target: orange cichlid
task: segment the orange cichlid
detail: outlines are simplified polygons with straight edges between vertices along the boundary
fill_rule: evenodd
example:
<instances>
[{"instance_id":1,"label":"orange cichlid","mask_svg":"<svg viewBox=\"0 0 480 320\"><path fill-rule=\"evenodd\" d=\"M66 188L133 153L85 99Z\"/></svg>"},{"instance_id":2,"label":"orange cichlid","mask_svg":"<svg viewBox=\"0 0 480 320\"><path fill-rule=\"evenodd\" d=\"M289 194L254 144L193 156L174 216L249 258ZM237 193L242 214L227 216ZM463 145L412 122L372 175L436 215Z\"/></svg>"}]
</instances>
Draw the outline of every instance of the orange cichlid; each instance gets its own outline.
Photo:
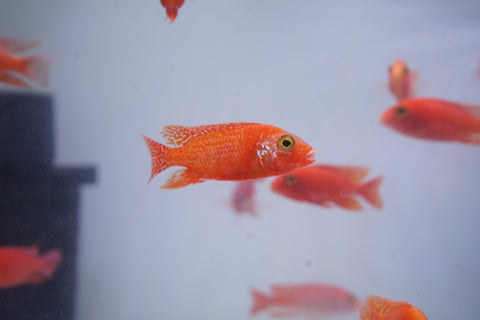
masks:
<instances>
[{"instance_id":1,"label":"orange cichlid","mask_svg":"<svg viewBox=\"0 0 480 320\"><path fill-rule=\"evenodd\" d=\"M472 144L480 144L480 107L463 104L430 98L403 100L382 113L381 118L381 122L385 125L397 131L410 136L423 139L446 141L455 141Z\"/></svg>"},{"instance_id":2,"label":"orange cichlid","mask_svg":"<svg viewBox=\"0 0 480 320\"><path fill-rule=\"evenodd\" d=\"M167 16L171 23L176 19L178 12L178 11L182 6L184 4L184 0L160 0L160 1L162 5L165 9L167 14Z\"/></svg>"},{"instance_id":3,"label":"orange cichlid","mask_svg":"<svg viewBox=\"0 0 480 320\"><path fill-rule=\"evenodd\" d=\"M27 79L32 81L42 86L47 87L48 85L48 70L53 57L52 55L42 55L20 56L12 55L11 53L25 50L36 46L40 43L34 41L3 38L0 38L0 81L12 85L22 87L30 87L27 83L15 76L15 74L21 75Z\"/></svg>"},{"instance_id":4,"label":"orange cichlid","mask_svg":"<svg viewBox=\"0 0 480 320\"><path fill-rule=\"evenodd\" d=\"M398 101L415 96L414 95L414 83L418 76L418 72L410 70L405 61L401 60L396 60L389 68L389 87L392 93L394 94Z\"/></svg>"},{"instance_id":5,"label":"orange cichlid","mask_svg":"<svg viewBox=\"0 0 480 320\"><path fill-rule=\"evenodd\" d=\"M314 149L299 138L275 126L253 123L227 123L189 127L177 126L164 126L162 133L171 147L158 143L147 137L143 136L151 155L152 171L149 182L158 174L170 166L182 166L186 168L175 172L162 188L169 189L181 188L191 184L199 183L209 179L218 180L242 180L255 179L278 175L309 164L314 163Z\"/></svg>"},{"instance_id":6,"label":"orange cichlid","mask_svg":"<svg viewBox=\"0 0 480 320\"><path fill-rule=\"evenodd\" d=\"M307 202L330 208L333 203L345 209L352 210L363 210L361 203L355 198L359 195L363 197L371 204L378 209L382 208L382 201L378 190L383 178L379 177L365 183L362 182L369 170L367 168L359 167L324 165L314 165L301 168L275 178L271 184L271 189L276 192L286 197L299 201Z\"/></svg>"},{"instance_id":7,"label":"orange cichlid","mask_svg":"<svg viewBox=\"0 0 480 320\"><path fill-rule=\"evenodd\" d=\"M427 320L427 317L418 309L406 302L393 300L376 296L370 296L365 303L361 306L360 317L361 320Z\"/></svg>"},{"instance_id":8,"label":"orange cichlid","mask_svg":"<svg viewBox=\"0 0 480 320\"><path fill-rule=\"evenodd\" d=\"M254 289L251 291L254 301L253 305L250 311L251 316L263 311L268 310L271 316L276 318L287 317L303 317L307 319L323 319L332 316L350 313L357 310L360 306L359 300L351 293L339 287L322 284L302 284L298 285L271 285L272 295L268 296Z\"/></svg>"},{"instance_id":9,"label":"orange cichlid","mask_svg":"<svg viewBox=\"0 0 480 320\"><path fill-rule=\"evenodd\" d=\"M244 212L249 214L255 216L257 215L257 211L254 198L255 194L255 180L246 180L238 182L237 183L232 196L232 205L236 213L241 214Z\"/></svg>"},{"instance_id":10,"label":"orange cichlid","mask_svg":"<svg viewBox=\"0 0 480 320\"><path fill-rule=\"evenodd\" d=\"M52 277L59 265L62 259L62 253L58 250L52 250L40 256L38 247L0 247L0 288L14 287L29 284L36 284L41 283Z\"/></svg>"}]
</instances>

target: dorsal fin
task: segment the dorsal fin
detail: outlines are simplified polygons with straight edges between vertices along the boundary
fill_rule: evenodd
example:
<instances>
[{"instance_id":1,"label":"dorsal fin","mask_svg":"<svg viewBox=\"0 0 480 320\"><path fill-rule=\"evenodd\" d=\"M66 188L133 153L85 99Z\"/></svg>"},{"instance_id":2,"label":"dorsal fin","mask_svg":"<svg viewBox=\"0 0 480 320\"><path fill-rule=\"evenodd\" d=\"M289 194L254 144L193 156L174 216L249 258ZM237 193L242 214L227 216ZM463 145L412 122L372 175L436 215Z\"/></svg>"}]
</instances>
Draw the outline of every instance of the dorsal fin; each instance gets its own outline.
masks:
<instances>
[{"instance_id":1,"label":"dorsal fin","mask_svg":"<svg viewBox=\"0 0 480 320\"><path fill-rule=\"evenodd\" d=\"M408 304L404 302L400 301L391 300L386 298L382 298L377 296L370 296L362 307L361 310L361 315L360 319L363 320L377 319L380 318L382 319L388 315L393 309L404 306L408 306Z\"/></svg>"},{"instance_id":2,"label":"dorsal fin","mask_svg":"<svg viewBox=\"0 0 480 320\"><path fill-rule=\"evenodd\" d=\"M333 171L348 177L353 180L357 184L363 181L364 177L365 178L369 171L369 169L365 167L357 167L345 166L325 165L315 165L315 166L324 170L326 170Z\"/></svg>"},{"instance_id":3,"label":"dorsal fin","mask_svg":"<svg viewBox=\"0 0 480 320\"><path fill-rule=\"evenodd\" d=\"M273 297L277 297L283 295L288 294L289 290L290 291L288 286L281 285L277 285L273 284L275 285L271 285L271 292Z\"/></svg>"},{"instance_id":4,"label":"dorsal fin","mask_svg":"<svg viewBox=\"0 0 480 320\"><path fill-rule=\"evenodd\" d=\"M16 39L6 38L0 38L0 47L11 53L24 51L32 48L37 46L41 43L37 41L27 40Z\"/></svg>"},{"instance_id":5,"label":"dorsal fin","mask_svg":"<svg viewBox=\"0 0 480 320\"><path fill-rule=\"evenodd\" d=\"M187 127L183 126L171 125L164 127L161 133L164 137L169 145L176 146L180 146L192 138L197 138L209 134L221 131L229 130L246 126L255 125L255 123L244 123L241 122L237 123L232 123L220 124L206 125Z\"/></svg>"}]
</instances>

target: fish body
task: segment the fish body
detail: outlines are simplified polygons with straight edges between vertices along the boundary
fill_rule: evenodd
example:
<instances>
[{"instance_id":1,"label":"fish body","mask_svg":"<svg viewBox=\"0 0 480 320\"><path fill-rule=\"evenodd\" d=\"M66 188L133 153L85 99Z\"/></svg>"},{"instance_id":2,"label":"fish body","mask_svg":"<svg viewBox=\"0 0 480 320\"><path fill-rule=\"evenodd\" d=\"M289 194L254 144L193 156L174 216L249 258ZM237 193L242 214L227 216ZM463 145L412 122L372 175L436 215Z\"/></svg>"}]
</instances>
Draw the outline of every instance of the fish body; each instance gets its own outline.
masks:
<instances>
[{"instance_id":1,"label":"fish body","mask_svg":"<svg viewBox=\"0 0 480 320\"><path fill-rule=\"evenodd\" d=\"M168 19L170 19L170 22L173 22L176 18L178 14L178 10L183 6L184 2L184 0L160 0L161 4L165 8Z\"/></svg>"},{"instance_id":2,"label":"fish body","mask_svg":"<svg viewBox=\"0 0 480 320\"><path fill-rule=\"evenodd\" d=\"M26 82L16 77L15 74L21 75L27 79L45 87L48 87L48 71L50 64L53 59L53 55L42 55L20 56L12 55L12 52L22 51L37 45L39 44L33 41L19 40L14 39L0 38L0 81L16 86L25 87L30 87Z\"/></svg>"},{"instance_id":3,"label":"fish body","mask_svg":"<svg viewBox=\"0 0 480 320\"><path fill-rule=\"evenodd\" d=\"M383 177L378 177L363 184L363 179L367 175L369 170L363 167L340 166L326 165L313 165L306 167L297 169L293 171L275 178L271 184L271 189L275 192L294 200L312 203L326 207L330 207L333 204L348 210L363 210L361 203L356 199L358 195L362 196L371 204L378 209L382 208L382 201L378 190Z\"/></svg>"},{"instance_id":4,"label":"fish body","mask_svg":"<svg viewBox=\"0 0 480 320\"><path fill-rule=\"evenodd\" d=\"M15 287L28 284L36 284L41 283L52 277L62 259L62 253L58 250L52 250L41 256L37 247L0 247L0 288L4 288Z\"/></svg>"},{"instance_id":5,"label":"fish body","mask_svg":"<svg viewBox=\"0 0 480 320\"><path fill-rule=\"evenodd\" d=\"M271 290L271 297L254 289L251 292L254 302L249 315L254 315L260 312L268 310L272 317L304 317L310 319L323 319L335 315L349 313L357 310L360 306L358 299L351 293L341 288L334 286L322 284L301 284L297 285L272 285Z\"/></svg>"},{"instance_id":6,"label":"fish body","mask_svg":"<svg viewBox=\"0 0 480 320\"><path fill-rule=\"evenodd\" d=\"M376 296L370 296L365 303L361 306L360 317L361 320L427 320L427 317L418 309L406 302L401 301L397 301Z\"/></svg>"},{"instance_id":7,"label":"fish body","mask_svg":"<svg viewBox=\"0 0 480 320\"><path fill-rule=\"evenodd\" d=\"M257 211L254 197L255 195L255 180L245 180L243 181L237 182L232 197L232 205L236 213L240 214L245 213L255 216L257 215Z\"/></svg>"},{"instance_id":8,"label":"fish body","mask_svg":"<svg viewBox=\"0 0 480 320\"><path fill-rule=\"evenodd\" d=\"M414 96L414 83L418 76L418 72L410 70L405 61L401 60L396 60L389 68L389 87L391 91L399 102L404 99L409 98Z\"/></svg>"},{"instance_id":9,"label":"fish body","mask_svg":"<svg viewBox=\"0 0 480 320\"><path fill-rule=\"evenodd\" d=\"M313 148L299 138L275 126L253 123L227 123L192 127L168 126L163 129L162 133L170 146L163 145L147 137L143 136L151 155L152 161L152 171L149 182L160 172L171 166L181 166L187 168L176 171L162 188L173 189L211 179L216 180L231 180L235 181L262 178L281 174L309 164L313 162L315 152Z\"/></svg>"},{"instance_id":10,"label":"fish body","mask_svg":"<svg viewBox=\"0 0 480 320\"><path fill-rule=\"evenodd\" d=\"M449 141L455 141L473 144L480 144L480 107L468 105L437 99L430 98L405 99L382 113L381 118L381 122L385 125L401 133L417 138L430 140Z\"/></svg>"}]
</instances>

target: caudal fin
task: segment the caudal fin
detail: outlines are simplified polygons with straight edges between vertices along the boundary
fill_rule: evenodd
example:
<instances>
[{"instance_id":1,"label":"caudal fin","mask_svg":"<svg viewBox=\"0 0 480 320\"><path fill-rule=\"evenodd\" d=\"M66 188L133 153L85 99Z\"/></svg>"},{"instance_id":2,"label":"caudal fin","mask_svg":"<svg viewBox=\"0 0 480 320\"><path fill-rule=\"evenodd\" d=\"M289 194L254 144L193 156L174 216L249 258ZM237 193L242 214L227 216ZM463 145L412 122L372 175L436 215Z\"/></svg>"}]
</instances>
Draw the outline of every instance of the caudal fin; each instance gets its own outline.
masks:
<instances>
[{"instance_id":1,"label":"caudal fin","mask_svg":"<svg viewBox=\"0 0 480 320\"><path fill-rule=\"evenodd\" d=\"M51 278L53 274L54 274L62 260L62 253L59 249L55 249L50 251L41 257L42 263L42 272L45 278Z\"/></svg>"},{"instance_id":2,"label":"caudal fin","mask_svg":"<svg viewBox=\"0 0 480 320\"><path fill-rule=\"evenodd\" d=\"M270 305L271 301L269 297L262 293L252 288L251 292L254 302L252 307L250 311L250 315L253 315L259 312L264 310Z\"/></svg>"},{"instance_id":3,"label":"caudal fin","mask_svg":"<svg viewBox=\"0 0 480 320\"><path fill-rule=\"evenodd\" d=\"M379 188L381 183L383 179L383 177L378 177L374 179L373 179L366 183L361 186L360 194L372 205L377 209L381 209L383 205L383 203L381 197L379 193Z\"/></svg>"},{"instance_id":4,"label":"caudal fin","mask_svg":"<svg viewBox=\"0 0 480 320\"><path fill-rule=\"evenodd\" d=\"M167 151L168 147L165 146L149 138L142 134L142 136L149 150L151 157L151 164L152 168L151 175L148 181L149 184L153 178L157 175L164 170L170 166L166 162L165 155Z\"/></svg>"},{"instance_id":5,"label":"caudal fin","mask_svg":"<svg viewBox=\"0 0 480 320\"><path fill-rule=\"evenodd\" d=\"M48 73L50 65L53 59L53 55L36 55L30 56L25 58L27 63L27 68L22 74L22 75L38 84L48 88Z\"/></svg>"}]
</instances>

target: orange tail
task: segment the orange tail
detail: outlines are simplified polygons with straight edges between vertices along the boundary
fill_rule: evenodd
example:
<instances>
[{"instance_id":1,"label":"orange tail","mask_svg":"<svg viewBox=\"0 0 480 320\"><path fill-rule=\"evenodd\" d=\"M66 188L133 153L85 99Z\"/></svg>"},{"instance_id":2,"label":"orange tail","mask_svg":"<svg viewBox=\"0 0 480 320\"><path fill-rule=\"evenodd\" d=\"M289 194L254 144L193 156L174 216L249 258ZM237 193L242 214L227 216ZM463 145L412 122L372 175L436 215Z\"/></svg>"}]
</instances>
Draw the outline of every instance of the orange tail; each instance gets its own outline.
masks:
<instances>
[{"instance_id":1,"label":"orange tail","mask_svg":"<svg viewBox=\"0 0 480 320\"><path fill-rule=\"evenodd\" d=\"M381 209L383 205L381 197L379 193L379 188L381 183L383 179L383 177L378 177L370 181L361 186L360 193L367 201L377 209Z\"/></svg>"},{"instance_id":2,"label":"orange tail","mask_svg":"<svg viewBox=\"0 0 480 320\"><path fill-rule=\"evenodd\" d=\"M59 249L55 249L50 251L41 257L42 263L42 271L45 278L51 278L57 269L62 259L62 253Z\"/></svg>"},{"instance_id":3,"label":"orange tail","mask_svg":"<svg viewBox=\"0 0 480 320\"><path fill-rule=\"evenodd\" d=\"M254 303L250 311L250 315L253 315L261 311L266 309L270 304L271 303L271 299L267 296L252 288L251 293L254 299Z\"/></svg>"},{"instance_id":4,"label":"orange tail","mask_svg":"<svg viewBox=\"0 0 480 320\"><path fill-rule=\"evenodd\" d=\"M33 56L25 57L27 64L27 68L22 74L22 75L40 85L47 87L48 85L48 73L49 67L53 59L53 55L37 55Z\"/></svg>"},{"instance_id":5,"label":"orange tail","mask_svg":"<svg viewBox=\"0 0 480 320\"><path fill-rule=\"evenodd\" d=\"M165 155L169 148L168 147L157 142L149 138L142 134L142 136L149 150L151 157L151 162L152 168L151 175L148 181L149 184L153 178L161 172L170 166L166 161Z\"/></svg>"}]
</instances>

